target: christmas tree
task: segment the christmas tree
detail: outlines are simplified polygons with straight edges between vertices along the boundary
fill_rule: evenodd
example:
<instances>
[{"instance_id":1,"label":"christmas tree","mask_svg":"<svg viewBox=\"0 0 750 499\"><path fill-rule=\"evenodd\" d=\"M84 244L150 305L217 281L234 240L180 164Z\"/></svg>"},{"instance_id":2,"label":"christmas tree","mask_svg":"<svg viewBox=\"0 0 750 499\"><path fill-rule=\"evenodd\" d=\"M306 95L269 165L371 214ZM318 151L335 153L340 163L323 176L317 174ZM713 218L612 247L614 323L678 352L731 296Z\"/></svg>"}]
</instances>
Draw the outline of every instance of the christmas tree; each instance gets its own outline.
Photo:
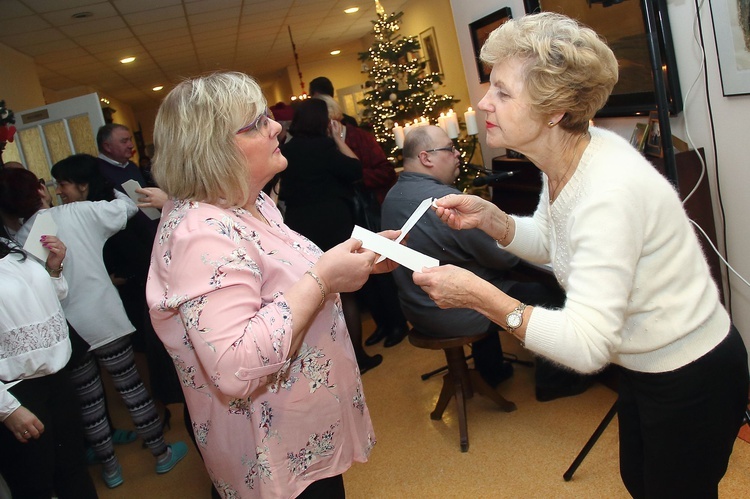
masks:
<instances>
[{"instance_id":1,"label":"christmas tree","mask_svg":"<svg viewBox=\"0 0 750 499\"><path fill-rule=\"evenodd\" d=\"M426 62L420 59L420 43L416 36L403 36L398 32L403 12L386 14L380 3L376 0L378 18L373 23L374 42L367 52L360 53L359 60L363 61L363 71L368 73L365 96L361 103L365 107L363 122L371 127L387 156L397 160L400 153L395 143L392 129L395 123L404 124L411 123L424 117L435 125L441 112L447 112L456 100L450 95L442 95L435 92L442 84L441 74L435 73L427 73Z\"/></svg>"}]
</instances>

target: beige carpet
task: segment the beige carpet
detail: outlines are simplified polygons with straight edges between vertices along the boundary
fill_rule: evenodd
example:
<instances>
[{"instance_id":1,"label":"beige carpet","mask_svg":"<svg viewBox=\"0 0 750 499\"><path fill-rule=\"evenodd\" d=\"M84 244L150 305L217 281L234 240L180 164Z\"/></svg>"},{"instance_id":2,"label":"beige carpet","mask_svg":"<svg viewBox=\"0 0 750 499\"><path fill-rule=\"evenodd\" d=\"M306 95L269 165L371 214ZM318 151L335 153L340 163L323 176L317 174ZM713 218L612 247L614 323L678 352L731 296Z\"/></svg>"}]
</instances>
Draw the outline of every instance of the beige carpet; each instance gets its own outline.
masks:
<instances>
[{"instance_id":1,"label":"beige carpet","mask_svg":"<svg viewBox=\"0 0 750 499\"><path fill-rule=\"evenodd\" d=\"M380 345L367 349L372 353L382 353L385 361L362 378L378 441L367 464L355 464L344 476L348 499L407 498L629 498L619 477L617 419L610 424L570 482L563 481L563 474L615 400L615 393L598 382L582 395L543 403L536 402L533 392L533 369L517 365L515 375L499 387L502 394L517 404L518 410L511 413L500 412L493 404L477 395L467 403L470 450L466 453L460 452L455 402L450 403L441 422L429 419L441 386L440 375L423 382L419 375L444 365L445 361L441 352L417 349L405 341L389 350ZM98 466L90 467L101 499L160 499L209 498L210 482L198 454L192 446L186 459L167 475L155 475L153 457L137 442L115 448L124 470L125 483L117 489L105 489ZM738 439L727 475L720 485L720 496L728 498L747 497L750 486L750 445ZM117 427L133 428L119 396L108 397ZM182 422L181 405L172 407L172 428L166 435L169 441L187 438ZM529 359L516 340L503 335L503 344L506 350ZM369 320L365 326L365 338L374 328Z\"/></svg>"}]
</instances>

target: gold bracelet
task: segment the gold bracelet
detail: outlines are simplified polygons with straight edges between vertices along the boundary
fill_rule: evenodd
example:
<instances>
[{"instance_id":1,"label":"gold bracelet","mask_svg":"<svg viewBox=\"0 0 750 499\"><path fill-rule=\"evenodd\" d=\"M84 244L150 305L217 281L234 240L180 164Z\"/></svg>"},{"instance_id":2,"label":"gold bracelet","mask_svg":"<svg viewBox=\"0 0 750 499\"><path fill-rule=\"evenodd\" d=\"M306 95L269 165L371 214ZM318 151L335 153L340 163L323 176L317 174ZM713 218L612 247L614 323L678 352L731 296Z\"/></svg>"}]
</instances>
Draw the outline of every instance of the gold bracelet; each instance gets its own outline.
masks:
<instances>
[{"instance_id":1,"label":"gold bracelet","mask_svg":"<svg viewBox=\"0 0 750 499\"><path fill-rule=\"evenodd\" d=\"M59 268L55 269L50 268L45 262L44 266L48 273L53 277L59 277L63 270L63 263L61 262ZM52 275L54 274L52 273L56 274L58 275Z\"/></svg>"},{"instance_id":2,"label":"gold bracelet","mask_svg":"<svg viewBox=\"0 0 750 499\"><path fill-rule=\"evenodd\" d=\"M316 282L320 290L321 294L321 301L318 307L322 306L324 302L326 297L326 293L321 279L314 273L310 270L309 270L305 272L306 275L310 275Z\"/></svg>"},{"instance_id":3,"label":"gold bracelet","mask_svg":"<svg viewBox=\"0 0 750 499\"><path fill-rule=\"evenodd\" d=\"M501 244L507 237L509 233L510 229L510 216L506 214L506 223L505 230L503 235L500 239L496 240Z\"/></svg>"}]
</instances>

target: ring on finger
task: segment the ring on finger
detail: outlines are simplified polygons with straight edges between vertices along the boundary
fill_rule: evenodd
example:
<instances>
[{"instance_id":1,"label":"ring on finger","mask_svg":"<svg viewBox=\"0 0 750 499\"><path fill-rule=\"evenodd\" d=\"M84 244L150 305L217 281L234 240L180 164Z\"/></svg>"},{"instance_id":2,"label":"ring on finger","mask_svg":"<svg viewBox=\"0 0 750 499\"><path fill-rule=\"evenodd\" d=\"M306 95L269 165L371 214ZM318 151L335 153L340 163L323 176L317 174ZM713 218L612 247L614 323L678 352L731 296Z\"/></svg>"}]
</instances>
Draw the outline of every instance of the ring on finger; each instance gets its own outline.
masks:
<instances>
[{"instance_id":1,"label":"ring on finger","mask_svg":"<svg viewBox=\"0 0 750 499\"><path fill-rule=\"evenodd\" d=\"M29 435L27 434L31 433L27 430L26 430L21 434L25 435Z\"/></svg>"}]
</instances>

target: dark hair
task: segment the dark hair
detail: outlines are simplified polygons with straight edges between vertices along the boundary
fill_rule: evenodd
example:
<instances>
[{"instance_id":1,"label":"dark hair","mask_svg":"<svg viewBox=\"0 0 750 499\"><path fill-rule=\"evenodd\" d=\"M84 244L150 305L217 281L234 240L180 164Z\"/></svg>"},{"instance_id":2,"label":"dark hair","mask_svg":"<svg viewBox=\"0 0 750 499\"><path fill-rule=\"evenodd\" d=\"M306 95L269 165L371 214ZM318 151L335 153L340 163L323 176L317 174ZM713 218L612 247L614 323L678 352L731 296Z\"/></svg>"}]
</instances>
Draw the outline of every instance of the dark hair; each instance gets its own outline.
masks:
<instances>
[{"instance_id":1,"label":"dark hair","mask_svg":"<svg viewBox=\"0 0 750 499\"><path fill-rule=\"evenodd\" d=\"M299 104L296 110L288 132L294 137L314 137L327 136L329 120L327 104L322 100L318 99L307 99Z\"/></svg>"},{"instance_id":2,"label":"dark hair","mask_svg":"<svg viewBox=\"0 0 750 499\"><path fill-rule=\"evenodd\" d=\"M114 187L100 172L97 158L87 154L74 154L58 162L52 167L51 172L53 176L58 182L63 181L71 182L77 184L88 184L89 190L86 200L93 201L110 201L114 199Z\"/></svg>"},{"instance_id":3,"label":"dark hair","mask_svg":"<svg viewBox=\"0 0 750 499\"><path fill-rule=\"evenodd\" d=\"M42 207L42 199L39 194L40 184L39 180L34 173L25 169L10 168L0 170L0 210L9 216L22 219L28 219Z\"/></svg>"},{"instance_id":4,"label":"dark hair","mask_svg":"<svg viewBox=\"0 0 750 499\"><path fill-rule=\"evenodd\" d=\"M309 87L310 95L314 95L318 93L324 94L333 97L334 93L334 88L332 82L327 78L322 76L314 79L310 82Z\"/></svg>"},{"instance_id":5,"label":"dark hair","mask_svg":"<svg viewBox=\"0 0 750 499\"><path fill-rule=\"evenodd\" d=\"M111 137L114 130L121 128L127 130L129 130L127 126L120 124L113 123L109 123L99 128L96 139L98 148L101 152L103 144Z\"/></svg>"},{"instance_id":6,"label":"dark hair","mask_svg":"<svg viewBox=\"0 0 750 499\"><path fill-rule=\"evenodd\" d=\"M0 222L0 259L1 259L8 255L13 253L21 255L21 259L22 261L26 259L26 253L20 247L15 244L7 244L12 240L11 236L7 232L5 226Z\"/></svg>"}]
</instances>

